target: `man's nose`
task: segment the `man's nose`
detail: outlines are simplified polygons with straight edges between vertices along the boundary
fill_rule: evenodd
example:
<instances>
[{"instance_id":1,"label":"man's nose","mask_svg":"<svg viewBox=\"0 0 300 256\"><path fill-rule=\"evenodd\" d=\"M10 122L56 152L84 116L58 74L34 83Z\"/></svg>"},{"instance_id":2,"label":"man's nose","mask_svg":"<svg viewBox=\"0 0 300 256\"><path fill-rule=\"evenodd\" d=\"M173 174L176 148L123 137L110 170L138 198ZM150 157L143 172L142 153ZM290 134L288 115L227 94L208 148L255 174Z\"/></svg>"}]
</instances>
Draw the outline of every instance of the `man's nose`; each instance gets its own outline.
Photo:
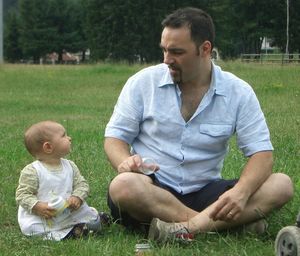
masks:
<instances>
[{"instance_id":1,"label":"man's nose","mask_svg":"<svg viewBox=\"0 0 300 256\"><path fill-rule=\"evenodd\" d=\"M164 52L164 63L168 65L172 64L173 62L174 64L174 60L170 53L166 52Z\"/></svg>"}]
</instances>

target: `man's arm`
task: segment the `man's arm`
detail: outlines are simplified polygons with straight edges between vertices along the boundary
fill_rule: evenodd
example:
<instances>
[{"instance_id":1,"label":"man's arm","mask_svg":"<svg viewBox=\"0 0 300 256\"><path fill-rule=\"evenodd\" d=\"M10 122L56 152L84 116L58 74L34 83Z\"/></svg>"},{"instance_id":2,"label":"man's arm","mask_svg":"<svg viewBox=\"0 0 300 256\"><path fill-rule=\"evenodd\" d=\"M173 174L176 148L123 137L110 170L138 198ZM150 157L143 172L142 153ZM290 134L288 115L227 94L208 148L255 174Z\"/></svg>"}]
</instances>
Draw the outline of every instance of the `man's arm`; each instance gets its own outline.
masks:
<instances>
[{"instance_id":1,"label":"man's arm","mask_svg":"<svg viewBox=\"0 0 300 256\"><path fill-rule=\"evenodd\" d=\"M259 152L251 156L245 166L242 173L238 183L237 182L236 186L239 190L244 192L245 197L249 198L267 179L272 173L273 161L273 156L272 151L262 151L264 152Z\"/></svg>"},{"instance_id":2,"label":"man's arm","mask_svg":"<svg viewBox=\"0 0 300 256\"><path fill-rule=\"evenodd\" d=\"M263 151L254 154L250 157L243 170L240 178L237 184L233 188L229 190L219 197L218 202L214 210L211 212L210 217L215 220L224 220L237 219L246 206L248 200L256 191L267 179L271 175L272 171L273 161L272 151Z\"/></svg>"},{"instance_id":3,"label":"man's arm","mask_svg":"<svg viewBox=\"0 0 300 256\"><path fill-rule=\"evenodd\" d=\"M142 163L142 158L138 155L133 155L133 157L130 153L129 146L126 142L116 138L108 137L106 137L104 143L104 149L109 160L111 164L119 173L123 172L138 171Z\"/></svg>"}]
</instances>

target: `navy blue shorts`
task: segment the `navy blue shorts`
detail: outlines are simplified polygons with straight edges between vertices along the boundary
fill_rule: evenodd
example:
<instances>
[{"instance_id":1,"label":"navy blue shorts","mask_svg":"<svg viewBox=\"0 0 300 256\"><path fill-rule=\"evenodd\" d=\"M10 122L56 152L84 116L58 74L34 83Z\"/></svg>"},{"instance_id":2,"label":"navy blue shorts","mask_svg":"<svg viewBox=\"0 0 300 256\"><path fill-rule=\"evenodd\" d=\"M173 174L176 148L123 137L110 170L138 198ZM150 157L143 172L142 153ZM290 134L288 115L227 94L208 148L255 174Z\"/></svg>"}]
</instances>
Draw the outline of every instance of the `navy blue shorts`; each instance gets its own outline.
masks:
<instances>
[{"instance_id":1,"label":"navy blue shorts","mask_svg":"<svg viewBox=\"0 0 300 256\"><path fill-rule=\"evenodd\" d=\"M155 175L150 175L155 185L164 189L171 193L186 206L196 211L200 212L206 208L214 202L225 192L230 189L237 183L237 179L230 180L226 180L222 179L214 181L208 184L198 191L183 195L177 192L171 188L162 184L156 179L155 180ZM128 213L120 211L120 210L112 201L108 193L107 203L111 211L111 214L115 222L119 223L130 229L139 229L143 226L148 224L146 223L141 223L137 220L130 216Z\"/></svg>"}]
</instances>

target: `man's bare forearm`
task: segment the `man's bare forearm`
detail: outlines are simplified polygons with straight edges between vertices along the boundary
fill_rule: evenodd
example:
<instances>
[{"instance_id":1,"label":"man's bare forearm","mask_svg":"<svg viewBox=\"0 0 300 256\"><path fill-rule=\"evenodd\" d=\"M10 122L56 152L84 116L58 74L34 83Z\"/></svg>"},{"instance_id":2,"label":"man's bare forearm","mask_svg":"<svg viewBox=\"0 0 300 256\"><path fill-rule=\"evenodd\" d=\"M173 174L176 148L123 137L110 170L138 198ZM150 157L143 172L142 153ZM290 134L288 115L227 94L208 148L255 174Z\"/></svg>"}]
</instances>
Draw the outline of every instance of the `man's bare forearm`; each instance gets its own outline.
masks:
<instances>
[{"instance_id":1,"label":"man's bare forearm","mask_svg":"<svg viewBox=\"0 0 300 256\"><path fill-rule=\"evenodd\" d=\"M131 155L130 154L129 145L125 142L119 139L110 137L106 137L104 143L104 149L109 161L116 170L117 170L119 165L127 158Z\"/></svg>"},{"instance_id":2,"label":"man's bare forearm","mask_svg":"<svg viewBox=\"0 0 300 256\"><path fill-rule=\"evenodd\" d=\"M241 188L247 195L249 197L263 184L272 173L273 161L272 151L262 151L264 152L259 152L251 156L248 161L243 170L240 178L239 181L236 186L240 186Z\"/></svg>"}]
</instances>

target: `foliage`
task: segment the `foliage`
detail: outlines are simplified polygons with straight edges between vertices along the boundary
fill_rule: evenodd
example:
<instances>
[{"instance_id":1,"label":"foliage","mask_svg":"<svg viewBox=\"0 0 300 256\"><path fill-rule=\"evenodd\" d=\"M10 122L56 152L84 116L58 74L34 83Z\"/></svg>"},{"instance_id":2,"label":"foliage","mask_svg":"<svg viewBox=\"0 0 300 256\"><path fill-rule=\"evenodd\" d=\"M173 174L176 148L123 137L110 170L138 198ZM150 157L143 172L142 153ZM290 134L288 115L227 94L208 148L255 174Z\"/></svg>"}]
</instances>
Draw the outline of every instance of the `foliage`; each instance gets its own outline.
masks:
<instances>
[{"instance_id":1,"label":"foliage","mask_svg":"<svg viewBox=\"0 0 300 256\"><path fill-rule=\"evenodd\" d=\"M86 8L84 8L84 6L85 0L73 0L72 12L72 16L73 24L76 28L74 32L76 34L74 40L70 43L72 43L72 46L70 50L74 51L72 52L81 51L82 53L82 57L81 62L85 62L85 54L88 49L88 45L86 32Z\"/></svg>"},{"instance_id":2,"label":"foliage","mask_svg":"<svg viewBox=\"0 0 300 256\"><path fill-rule=\"evenodd\" d=\"M6 19L6 25L4 33L4 47L5 59L11 62L22 59L22 50L20 46L20 32L19 30L20 26L18 17L16 11L12 10L6 15L5 21Z\"/></svg>"},{"instance_id":3,"label":"foliage","mask_svg":"<svg viewBox=\"0 0 300 256\"><path fill-rule=\"evenodd\" d=\"M278 4L274 5L273 11L276 15L273 16L272 19L273 30L271 30L271 35L274 40L274 45L279 46L282 51L285 52L286 46L286 28L287 24L286 17L287 13L286 1L278 1ZM289 50L288 48L289 53L297 52L300 53L300 18L299 14L300 4L300 0L289 0L289 4L290 6L289 11L290 15L289 28Z\"/></svg>"},{"instance_id":4,"label":"foliage","mask_svg":"<svg viewBox=\"0 0 300 256\"><path fill-rule=\"evenodd\" d=\"M180 7L190 6L202 8L212 15L216 28L216 46L224 59L237 57L242 53L260 53L262 41L264 37L272 38L275 45L279 46L281 50L285 50L286 40L286 1L260 0L172 0L166 0L162 2L157 0L48 0L19 0L19 6L17 15L20 23L5 22L6 29L10 35L5 42L6 45L13 45L5 48L5 55L8 61L18 60L19 56L14 49L21 49L25 58L32 59L36 62L46 54L54 51L58 53L61 61L63 51L82 52L83 60L87 49L90 49L91 56L94 61L104 60L121 61L125 60L131 63L138 61L147 63L161 61L162 55L159 46L161 30L161 22L166 15ZM289 52L300 52L300 16L298 12L300 5L300 0L290 0L290 35ZM6 3L6 7L15 6L16 1L11 0ZM20 32L20 40L13 40L17 36L16 31Z\"/></svg>"},{"instance_id":5,"label":"foliage","mask_svg":"<svg viewBox=\"0 0 300 256\"><path fill-rule=\"evenodd\" d=\"M21 29L20 27L21 35L21 43L23 51L25 57L29 58L32 57L35 62L38 62L40 57L48 53L52 44L55 31L53 27L50 26L49 20L52 14L50 10L48 1L34 0L21 0L19 10L20 8ZM51 42L51 45L48 43Z\"/></svg>"},{"instance_id":6,"label":"foliage","mask_svg":"<svg viewBox=\"0 0 300 256\"><path fill-rule=\"evenodd\" d=\"M3 9L8 11L12 9L10 8L15 8L17 4L18 0L4 0L3 3Z\"/></svg>"},{"instance_id":7,"label":"foliage","mask_svg":"<svg viewBox=\"0 0 300 256\"><path fill-rule=\"evenodd\" d=\"M160 51L158 45L160 34L160 22L164 14L161 4L158 0L146 1L147 0L136 1L132 0L128 1L117 0L113 1L107 0L87 0L88 34L92 56L95 59L127 60L131 62L138 60L148 62L158 60L160 56Z\"/></svg>"},{"instance_id":8,"label":"foliage","mask_svg":"<svg viewBox=\"0 0 300 256\"><path fill-rule=\"evenodd\" d=\"M276 5L277 2L266 0L263 1L259 0L243 0L239 1L231 0L223 0L219 5L215 4L212 7L212 14L215 20L216 28L216 44L221 52L222 56L226 58L230 58L238 56L241 53L260 53L263 37L270 36L270 32L271 26L269 20L273 15L271 6Z\"/></svg>"},{"instance_id":9,"label":"foliage","mask_svg":"<svg viewBox=\"0 0 300 256\"><path fill-rule=\"evenodd\" d=\"M124 60L131 62L137 61L144 62L150 62L159 61L162 56L159 46L161 31L161 22L166 15L178 8L188 6L200 7L205 8L209 1L178 1L165 0L163 5L161 1L155 0L139 0L141 1L130 0L126 1L118 0L113 1L105 0L100 1L96 0L88 0L86 5L87 11L87 20L88 36L93 59L110 59L115 61Z\"/></svg>"},{"instance_id":10,"label":"foliage","mask_svg":"<svg viewBox=\"0 0 300 256\"><path fill-rule=\"evenodd\" d=\"M77 11L81 10L81 6L77 4L77 5L71 0L50 0L46 1L40 0L20 0L19 5L21 24L21 44L25 58L32 58L34 62L38 62L40 58L51 52L57 52L59 55L59 62L62 62L62 55L64 51L75 51L84 50L88 47L84 47L84 39L82 33L82 29Z\"/></svg>"}]
</instances>

